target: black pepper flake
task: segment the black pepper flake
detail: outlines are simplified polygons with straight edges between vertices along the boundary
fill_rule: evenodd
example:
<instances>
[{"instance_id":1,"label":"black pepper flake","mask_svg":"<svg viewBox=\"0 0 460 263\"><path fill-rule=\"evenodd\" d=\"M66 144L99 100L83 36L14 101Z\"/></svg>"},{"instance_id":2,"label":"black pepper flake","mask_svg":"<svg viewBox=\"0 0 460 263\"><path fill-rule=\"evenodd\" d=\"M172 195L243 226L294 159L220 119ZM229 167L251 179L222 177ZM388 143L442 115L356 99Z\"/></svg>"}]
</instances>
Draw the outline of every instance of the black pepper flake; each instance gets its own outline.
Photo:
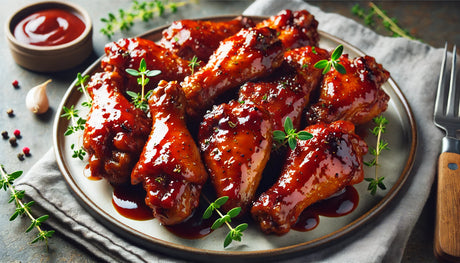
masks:
<instances>
[{"instance_id":1,"label":"black pepper flake","mask_svg":"<svg viewBox=\"0 0 460 263\"><path fill-rule=\"evenodd\" d=\"M12 144L10 145L14 147L17 146L17 139L15 137L11 137L9 140L9 143Z\"/></svg>"},{"instance_id":2,"label":"black pepper flake","mask_svg":"<svg viewBox=\"0 0 460 263\"><path fill-rule=\"evenodd\" d=\"M12 108L8 108L10 109L7 109L6 113L7 113L9 117L13 117L14 116L14 112Z\"/></svg>"},{"instance_id":3,"label":"black pepper flake","mask_svg":"<svg viewBox=\"0 0 460 263\"><path fill-rule=\"evenodd\" d=\"M1 136L2 134L3 139L8 139L9 138L8 133L7 131L2 131Z\"/></svg>"},{"instance_id":4,"label":"black pepper flake","mask_svg":"<svg viewBox=\"0 0 460 263\"><path fill-rule=\"evenodd\" d=\"M24 154L23 153L19 153L18 152L17 157L20 161L23 161L24 159Z\"/></svg>"}]
</instances>

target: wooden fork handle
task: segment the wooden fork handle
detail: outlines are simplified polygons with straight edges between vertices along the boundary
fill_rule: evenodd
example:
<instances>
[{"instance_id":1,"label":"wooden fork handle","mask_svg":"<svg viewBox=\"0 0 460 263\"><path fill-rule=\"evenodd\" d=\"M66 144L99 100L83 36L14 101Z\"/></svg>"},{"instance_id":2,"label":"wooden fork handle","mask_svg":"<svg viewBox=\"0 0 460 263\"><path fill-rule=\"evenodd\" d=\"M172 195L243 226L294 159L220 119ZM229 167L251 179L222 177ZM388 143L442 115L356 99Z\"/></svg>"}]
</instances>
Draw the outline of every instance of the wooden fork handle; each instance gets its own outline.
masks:
<instances>
[{"instance_id":1,"label":"wooden fork handle","mask_svg":"<svg viewBox=\"0 0 460 263\"><path fill-rule=\"evenodd\" d=\"M436 217L436 223L434 239L434 250L436 257L445 261L456 262L460 262L460 154L447 152L443 152L439 157L438 168L437 210Z\"/></svg>"}]
</instances>

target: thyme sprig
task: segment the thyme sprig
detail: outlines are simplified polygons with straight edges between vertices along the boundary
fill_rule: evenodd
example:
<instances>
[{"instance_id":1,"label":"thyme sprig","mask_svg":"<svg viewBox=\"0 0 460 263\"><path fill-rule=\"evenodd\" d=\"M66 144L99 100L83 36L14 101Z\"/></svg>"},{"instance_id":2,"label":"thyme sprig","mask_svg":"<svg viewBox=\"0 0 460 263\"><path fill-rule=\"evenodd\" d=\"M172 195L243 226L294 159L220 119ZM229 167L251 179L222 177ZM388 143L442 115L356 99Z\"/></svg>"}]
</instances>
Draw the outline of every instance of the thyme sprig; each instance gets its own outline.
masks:
<instances>
[{"instance_id":1,"label":"thyme sprig","mask_svg":"<svg viewBox=\"0 0 460 263\"><path fill-rule=\"evenodd\" d=\"M198 57L194 56L193 56L191 60L189 62L188 66L189 66L191 70L191 74L194 74L195 68L198 67L201 62L202 61L198 61Z\"/></svg>"},{"instance_id":2,"label":"thyme sprig","mask_svg":"<svg viewBox=\"0 0 460 263\"><path fill-rule=\"evenodd\" d=\"M338 62L340 62L340 60L339 59L343 52L343 45L339 44L334 50L331 56L331 59L329 60L324 59L319 61L315 63L314 67L319 69L323 69L322 73L323 75L330 71L332 67L336 69L339 73L344 74L346 74L346 70L344 66Z\"/></svg>"},{"instance_id":3,"label":"thyme sprig","mask_svg":"<svg viewBox=\"0 0 460 263\"><path fill-rule=\"evenodd\" d=\"M247 229L248 225L247 223L240 224L234 228L230 225L231 219L239 215L241 211L241 207L236 207L227 212L225 215L218 209L227 202L229 198L228 196L224 196L217 199L213 202L211 202L206 198L205 198L210 204L203 214L202 218L207 219L211 217L213 212L216 211L220 217L216 219L211 228L213 230L220 228L224 224L226 224L230 231L228 233L224 241L224 248L228 246L232 241L241 241L242 235L243 237L243 232Z\"/></svg>"},{"instance_id":4,"label":"thyme sprig","mask_svg":"<svg viewBox=\"0 0 460 263\"><path fill-rule=\"evenodd\" d=\"M193 1L186 1L176 2L164 0L155 0L153 1L133 1L130 8L126 10L122 9L118 9L118 14L109 13L107 18L102 18L101 21L106 25L99 31L103 34L110 38L118 31L128 31L132 28L136 21L142 21L147 22L153 19L156 13L159 17L160 16L164 15L165 11L168 10L172 13L176 12L178 8Z\"/></svg>"},{"instance_id":5,"label":"thyme sprig","mask_svg":"<svg viewBox=\"0 0 460 263\"><path fill-rule=\"evenodd\" d=\"M375 171L374 178L364 178L368 183L369 181L368 190L370 191L371 195L375 195L378 189L384 190L387 188L383 182L385 176L379 177L378 175L379 157L383 150L389 150L388 143L382 139L382 135L386 130L386 125L388 124L388 120L383 116L379 116L372 119L376 126L370 130L373 135L377 137L376 147L369 147L369 153L375 157L369 162L364 162L364 164L370 167L375 167Z\"/></svg>"},{"instance_id":6,"label":"thyme sprig","mask_svg":"<svg viewBox=\"0 0 460 263\"><path fill-rule=\"evenodd\" d=\"M50 217L48 215L44 215L36 218L31 214L31 207L36 202L32 201L25 203L21 200L25 195L25 190L20 191L16 190L14 185L14 181L22 175L23 171L17 171L10 174L7 174L4 169L3 165L0 165L0 171L1 175L0 182L0 188L6 190L4 191L10 190L10 196L9 203L14 202L16 206L16 210L10 218L9 220L12 221L21 215L27 215L31 221L31 223L25 231L26 233L29 232L35 228L38 232L35 238L30 243L35 243L39 241L44 241L48 250L48 239L51 238L55 231L53 230L43 230L40 225Z\"/></svg>"},{"instance_id":7,"label":"thyme sprig","mask_svg":"<svg viewBox=\"0 0 460 263\"><path fill-rule=\"evenodd\" d=\"M86 120L82 118L78 115L79 111L73 107L75 106L73 105L69 108L63 105L63 109L65 113L60 116L68 119L71 123L67 128L67 129L63 135L68 136L75 133L79 131L84 131ZM78 147L73 144L72 143L71 148L73 152L72 158L78 158L82 160L86 154L86 152L83 147L83 146Z\"/></svg>"},{"instance_id":8,"label":"thyme sprig","mask_svg":"<svg viewBox=\"0 0 460 263\"><path fill-rule=\"evenodd\" d=\"M146 61L142 57L138 70L134 69L126 69L126 72L130 75L137 77L137 82L141 87L141 95L135 92L129 91L125 92L131 97L134 106L146 112L148 111L148 105L147 101L150 96L152 91L147 92L144 96L145 87L149 82L149 77L153 77L161 74L161 70L148 70L146 65Z\"/></svg>"},{"instance_id":9,"label":"thyme sprig","mask_svg":"<svg viewBox=\"0 0 460 263\"><path fill-rule=\"evenodd\" d=\"M375 21L375 17L380 18L385 29L392 33L392 37L402 37L410 39L417 39L410 34L408 30L402 28L398 25L398 21L394 18L390 18L387 14L387 12L383 10L376 5L372 2L369 3L370 9L367 13L359 4L354 5L351 10L353 14L363 19L366 25L372 28L376 28L377 22Z\"/></svg>"},{"instance_id":10,"label":"thyme sprig","mask_svg":"<svg viewBox=\"0 0 460 263\"><path fill-rule=\"evenodd\" d=\"M82 106L86 107L91 108L92 104L92 100L88 93L87 88L89 87L84 83L89 79L89 75L84 76L79 72L77 75L77 80L75 86L78 87L78 90L83 93L86 99L87 100L82 103Z\"/></svg>"},{"instance_id":11,"label":"thyme sprig","mask_svg":"<svg viewBox=\"0 0 460 263\"><path fill-rule=\"evenodd\" d=\"M297 140L308 140L312 138L314 136L310 133L305 131L301 131L297 132L294 128L292 121L289 116L285 120L284 127L284 131L278 130L273 131L273 138L275 142L279 147L288 144L291 149L294 150L297 145Z\"/></svg>"}]
</instances>

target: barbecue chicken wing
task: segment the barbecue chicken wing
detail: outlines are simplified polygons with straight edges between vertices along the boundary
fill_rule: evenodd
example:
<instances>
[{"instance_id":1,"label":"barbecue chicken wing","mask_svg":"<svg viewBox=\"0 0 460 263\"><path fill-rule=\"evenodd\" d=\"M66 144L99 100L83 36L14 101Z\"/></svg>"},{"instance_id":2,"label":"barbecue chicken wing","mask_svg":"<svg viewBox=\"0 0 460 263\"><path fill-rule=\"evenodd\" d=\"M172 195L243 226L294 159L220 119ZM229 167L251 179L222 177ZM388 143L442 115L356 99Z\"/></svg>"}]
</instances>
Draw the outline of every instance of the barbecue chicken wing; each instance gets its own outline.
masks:
<instances>
[{"instance_id":1,"label":"barbecue chicken wing","mask_svg":"<svg viewBox=\"0 0 460 263\"><path fill-rule=\"evenodd\" d=\"M232 20L220 22L197 20L182 20L173 22L170 27L169 27L163 31L163 37L160 41L160 45L164 46L182 58L187 60L191 60L195 55L200 62L206 63L211 55L218 47L221 41L237 33L240 29L254 26L254 22L249 18L241 16Z\"/></svg>"},{"instance_id":2,"label":"barbecue chicken wing","mask_svg":"<svg viewBox=\"0 0 460 263\"><path fill-rule=\"evenodd\" d=\"M199 142L203 158L210 175L211 181L216 191L218 197L224 196L228 196L229 199L222 208L227 211L235 207L241 207L244 211L253 200L257 188L261 179L261 175L269 157L272 145L272 129L268 114L253 104L247 103L242 104L236 101L232 101L228 104L222 104L213 108L213 110L205 115L199 131Z\"/></svg>"},{"instance_id":3,"label":"barbecue chicken wing","mask_svg":"<svg viewBox=\"0 0 460 263\"><path fill-rule=\"evenodd\" d=\"M125 38L105 45L105 51L106 55L101 62L101 67L106 71L116 71L127 80L126 87L136 92L139 92L140 85L137 84L137 77L129 75L125 70L128 69L138 69L142 58L145 59L148 70L160 70L162 73L154 77L150 77L150 80L146 87L149 90L155 88L159 80L176 81L182 81L186 76L191 74L191 70L189 66L189 62L179 57L167 49L149 40L140 38Z\"/></svg>"},{"instance_id":4,"label":"barbecue chicken wing","mask_svg":"<svg viewBox=\"0 0 460 263\"><path fill-rule=\"evenodd\" d=\"M139 160L131 174L131 184L137 184L142 182L147 193L146 202L152 209L155 217L164 225L171 225L179 223L191 215L194 208L198 206L202 186L207 179L207 173L201 159L199 151L186 125L185 118L185 97L181 88L177 82L160 81L159 86L153 92L148 102L153 121L153 128Z\"/></svg>"},{"instance_id":5,"label":"barbecue chicken wing","mask_svg":"<svg viewBox=\"0 0 460 263\"><path fill-rule=\"evenodd\" d=\"M263 108L269 112L273 125L273 130L284 130L284 122L287 116L292 120L295 128L298 130L303 111L309 100L310 92L316 88L321 80L322 76L322 70L315 68L313 65L320 60L328 58L329 52L320 48L316 48L314 53L312 47L308 46L295 49L285 52L283 65L271 77L255 82L247 82L240 88L238 101L250 101Z\"/></svg>"},{"instance_id":6,"label":"barbecue chicken wing","mask_svg":"<svg viewBox=\"0 0 460 263\"><path fill-rule=\"evenodd\" d=\"M120 87L122 87L122 77L115 72L102 72L93 75L88 85L88 91L92 99L92 105L85 126L83 141L83 146L89 155L89 166L92 176L101 177L106 179L113 184L118 184L129 182L131 171L138 159L149 133L151 129L151 122L142 110L136 108L124 97L120 91Z\"/></svg>"},{"instance_id":7,"label":"barbecue chicken wing","mask_svg":"<svg viewBox=\"0 0 460 263\"><path fill-rule=\"evenodd\" d=\"M347 120L352 122L356 125L366 123L386 110L388 105L389 97L381 87L382 84L386 82L390 74L380 64L376 63L374 58L368 56L360 57L350 60L347 55L342 55L339 62L346 68L346 74L341 74L333 68L325 75L317 96L315 100L312 99L312 104L306 114L307 122L311 124L319 122L331 122L337 120Z\"/></svg>"},{"instance_id":8,"label":"barbecue chicken wing","mask_svg":"<svg viewBox=\"0 0 460 263\"><path fill-rule=\"evenodd\" d=\"M281 43L276 36L276 31L267 28L251 29L243 29L236 34L222 41L217 49L210 58L207 64L194 74L185 78L181 85L185 92L188 104L187 113L193 116L198 116L213 103L215 98L223 93L244 83L250 80L267 75L282 64L284 51Z\"/></svg>"},{"instance_id":9,"label":"barbecue chicken wing","mask_svg":"<svg viewBox=\"0 0 460 263\"><path fill-rule=\"evenodd\" d=\"M319 35L317 29L318 23L312 14L305 10L301 10L293 12L290 10L284 10L272 17L257 24L256 27L268 27L277 30L280 39L286 49L290 49L305 46L317 46L319 41Z\"/></svg>"},{"instance_id":10,"label":"barbecue chicken wing","mask_svg":"<svg viewBox=\"0 0 460 263\"><path fill-rule=\"evenodd\" d=\"M303 210L310 205L316 202L329 197L352 182L356 183L363 180L362 156L367 153L367 144L354 133L354 124L344 121L338 121L331 124L321 123L307 127L305 131L312 133L314 137L310 140L298 141L295 150L289 150L289 154L279 179L270 189L262 193L251 209L252 216L260 225L261 229L266 233L275 233L280 235L288 232Z\"/></svg>"}]
</instances>

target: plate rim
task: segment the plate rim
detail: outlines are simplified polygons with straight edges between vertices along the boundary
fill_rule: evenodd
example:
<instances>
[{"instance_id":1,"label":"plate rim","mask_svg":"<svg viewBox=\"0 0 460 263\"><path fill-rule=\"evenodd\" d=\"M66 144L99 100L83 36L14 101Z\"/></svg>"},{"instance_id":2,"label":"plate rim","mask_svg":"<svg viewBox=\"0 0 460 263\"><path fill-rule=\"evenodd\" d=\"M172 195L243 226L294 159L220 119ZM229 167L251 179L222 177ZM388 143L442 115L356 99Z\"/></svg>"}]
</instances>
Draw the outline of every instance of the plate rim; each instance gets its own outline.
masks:
<instances>
[{"instance_id":1,"label":"plate rim","mask_svg":"<svg viewBox=\"0 0 460 263\"><path fill-rule=\"evenodd\" d=\"M301 243L277 248L249 251L220 251L191 247L152 237L130 227L114 218L104 211L87 196L78 186L64 162L60 145L62 135L58 134L63 108L67 103L76 89L75 85L76 79L72 82L62 98L56 111L53 127L53 148L58 166L71 193L90 215L106 227L122 237L144 248L150 248L173 257L189 259L192 254L194 259L209 261L213 260L208 256L219 256L219 260L252 259L279 259L292 257L302 252L310 251L337 242L368 223L387 208L389 203L394 200L409 177L414 163L418 145L418 132L415 117L408 101L396 82L390 77L388 81L391 88L395 93L404 110L404 114L409 121L410 135L412 139L408 158L400 175L392 187L371 209L343 227L321 237ZM318 30L321 37L326 37L336 42L343 44L346 49L351 50L360 56L365 56L366 54L346 41L323 31ZM194 19L190 20L205 20L220 21L232 19L241 15L222 15ZM154 28L135 37L142 37L159 33L172 24L169 24ZM94 72L104 56L104 54L84 70L83 75ZM257 20L263 20L268 16L244 16Z\"/></svg>"}]
</instances>

